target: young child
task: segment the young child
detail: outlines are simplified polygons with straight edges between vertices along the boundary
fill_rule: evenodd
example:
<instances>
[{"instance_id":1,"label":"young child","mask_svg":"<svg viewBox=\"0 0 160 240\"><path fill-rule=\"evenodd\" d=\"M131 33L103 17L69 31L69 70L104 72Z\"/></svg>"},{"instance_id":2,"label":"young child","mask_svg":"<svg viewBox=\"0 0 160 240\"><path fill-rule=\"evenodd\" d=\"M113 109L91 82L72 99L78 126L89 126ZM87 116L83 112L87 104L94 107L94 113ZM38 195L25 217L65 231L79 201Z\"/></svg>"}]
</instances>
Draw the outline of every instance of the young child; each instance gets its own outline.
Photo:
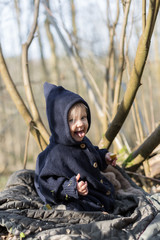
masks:
<instances>
[{"instance_id":1,"label":"young child","mask_svg":"<svg viewBox=\"0 0 160 240\"><path fill-rule=\"evenodd\" d=\"M78 95L65 89L61 86L56 86L46 82L44 85L44 93L46 100L46 110L51 134L50 143L46 149L38 155L36 164L35 177L35 185L37 192L44 203L53 205L62 204L66 205L66 209L82 211L103 211L112 212L114 204L114 190L113 186L100 172L107 168L107 164L115 165L117 158L111 159L110 154L106 149L100 149L92 144L89 139L85 136L89 129L91 122L90 110L86 101Z\"/></svg>"}]
</instances>

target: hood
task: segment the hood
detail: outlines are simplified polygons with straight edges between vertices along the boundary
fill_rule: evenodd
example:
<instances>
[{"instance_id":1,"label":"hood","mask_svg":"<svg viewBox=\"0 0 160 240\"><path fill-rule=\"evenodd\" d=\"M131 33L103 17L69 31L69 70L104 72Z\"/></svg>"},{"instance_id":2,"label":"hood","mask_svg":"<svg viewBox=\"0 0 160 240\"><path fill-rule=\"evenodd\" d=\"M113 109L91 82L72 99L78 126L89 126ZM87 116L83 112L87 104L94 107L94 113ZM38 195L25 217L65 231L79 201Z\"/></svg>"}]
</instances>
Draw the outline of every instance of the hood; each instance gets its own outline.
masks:
<instances>
[{"instance_id":1,"label":"hood","mask_svg":"<svg viewBox=\"0 0 160 240\"><path fill-rule=\"evenodd\" d=\"M76 103L81 102L87 106L88 110L87 116L89 125L88 130L89 130L91 122L90 110L88 105L86 101L80 96L79 95L68 90L67 90L61 86L57 86L46 82L44 84L44 93L46 101L46 111L49 125L51 133L51 140L57 143L63 144L66 145L72 145L77 143L71 136L68 123L68 113L70 108Z\"/></svg>"}]
</instances>

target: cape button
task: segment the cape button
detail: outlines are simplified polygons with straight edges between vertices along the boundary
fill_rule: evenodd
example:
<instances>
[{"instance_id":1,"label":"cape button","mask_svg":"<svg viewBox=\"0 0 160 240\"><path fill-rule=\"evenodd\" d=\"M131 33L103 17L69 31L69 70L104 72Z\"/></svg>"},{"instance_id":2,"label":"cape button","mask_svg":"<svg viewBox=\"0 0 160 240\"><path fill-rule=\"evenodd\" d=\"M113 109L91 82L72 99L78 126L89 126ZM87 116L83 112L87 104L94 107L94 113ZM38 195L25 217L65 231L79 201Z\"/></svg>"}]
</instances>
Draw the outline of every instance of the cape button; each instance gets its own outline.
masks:
<instances>
[{"instance_id":1,"label":"cape button","mask_svg":"<svg viewBox=\"0 0 160 240\"><path fill-rule=\"evenodd\" d=\"M100 182L101 183L103 184L103 179L101 179Z\"/></svg>"},{"instance_id":2,"label":"cape button","mask_svg":"<svg viewBox=\"0 0 160 240\"><path fill-rule=\"evenodd\" d=\"M99 167L98 166L97 162L94 162L93 167L95 168Z\"/></svg>"},{"instance_id":3,"label":"cape button","mask_svg":"<svg viewBox=\"0 0 160 240\"><path fill-rule=\"evenodd\" d=\"M108 190L107 192L106 192L107 197L108 196L112 193Z\"/></svg>"},{"instance_id":4,"label":"cape button","mask_svg":"<svg viewBox=\"0 0 160 240\"><path fill-rule=\"evenodd\" d=\"M79 145L81 146L80 147L83 149L87 146L83 143Z\"/></svg>"}]
</instances>

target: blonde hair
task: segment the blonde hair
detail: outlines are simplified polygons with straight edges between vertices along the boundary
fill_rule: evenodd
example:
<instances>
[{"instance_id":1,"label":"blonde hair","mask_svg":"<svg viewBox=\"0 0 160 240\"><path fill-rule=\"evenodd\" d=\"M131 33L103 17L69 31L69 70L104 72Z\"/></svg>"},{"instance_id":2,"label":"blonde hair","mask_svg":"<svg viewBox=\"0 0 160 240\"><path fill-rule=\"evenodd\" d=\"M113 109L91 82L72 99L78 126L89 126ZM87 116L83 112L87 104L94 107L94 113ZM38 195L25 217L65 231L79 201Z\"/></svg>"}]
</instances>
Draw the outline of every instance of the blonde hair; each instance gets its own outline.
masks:
<instances>
[{"instance_id":1,"label":"blonde hair","mask_svg":"<svg viewBox=\"0 0 160 240\"><path fill-rule=\"evenodd\" d=\"M84 107L86 110L87 116L88 114L88 108L84 103L80 102L77 103L76 103L70 108L69 112L72 110L73 115L74 113L77 109L78 107L82 107L80 108Z\"/></svg>"}]
</instances>

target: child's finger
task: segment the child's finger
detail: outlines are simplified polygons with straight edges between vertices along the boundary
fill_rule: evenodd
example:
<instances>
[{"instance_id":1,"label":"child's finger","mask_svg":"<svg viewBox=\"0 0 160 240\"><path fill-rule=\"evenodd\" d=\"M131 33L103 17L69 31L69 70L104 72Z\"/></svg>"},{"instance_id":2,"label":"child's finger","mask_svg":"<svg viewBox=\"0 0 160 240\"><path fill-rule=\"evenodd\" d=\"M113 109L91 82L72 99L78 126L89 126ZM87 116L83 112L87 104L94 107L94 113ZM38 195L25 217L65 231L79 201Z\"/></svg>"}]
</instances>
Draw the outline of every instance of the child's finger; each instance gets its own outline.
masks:
<instances>
[{"instance_id":1,"label":"child's finger","mask_svg":"<svg viewBox=\"0 0 160 240\"><path fill-rule=\"evenodd\" d=\"M117 156L115 153L109 153L109 157L108 161L110 162L112 166L116 166Z\"/></svg>"},{"instance_id":2,"label":"child's finger","mask_svg":"<svg viewBox=\"0 0 160 240\"><path fill-rule=\"evenodd\" d=\"M77 184L79 184L79 186L82 190L86 188L87 186L87 184L85 182L81 181Z\"/></svg>"},{"instance_id":3,"label":"child's finger","mask_svg":"<svg viewBox=\"0 0 160 240\"><path fill-rule=\"evenodd\" d=\"M78 173L76 177L76 178L77 183L80 179L80 174Z\"/></svg>"},{"instance_id":4,"label":"child's finger","mask_svg":"<svg viewBox=\"0 0 160 240\"><path fill-rule=\"evenodd\" d=\"M85 192L87 188L87 182L82 182L84 181L80 182L79 187L79 188L81 192Z\"/></svg>"},{"instance_id":5,"label":"child's finger","mask_svg":"<svg viewBox=\"0 0 160 240\"><path fill-rule=\"evenodd\" d=\"M116 166L116 160L113 160L112 165L112 166Z\"/></svg>"},{"instance_id":6,"label":"child's finger","mask_svg":"<svg viewBox=\"0 0 160 240\"><path fill-rule=\"evenodd\" d=\"M83 189L81 189L81 193L84 195L87 195L88 193L88 188L87 187Z\"/></svg>"},{"instance_id":7,"label":"child's finger","mask_svg":"<svg viewBox=\"0 0 160 240\"><path fill-rule=\"evenodd\" d=\"M83 193L83 195L87 195L88 193L88 189L86 189Z\"/></svg>"}]
</instances>

